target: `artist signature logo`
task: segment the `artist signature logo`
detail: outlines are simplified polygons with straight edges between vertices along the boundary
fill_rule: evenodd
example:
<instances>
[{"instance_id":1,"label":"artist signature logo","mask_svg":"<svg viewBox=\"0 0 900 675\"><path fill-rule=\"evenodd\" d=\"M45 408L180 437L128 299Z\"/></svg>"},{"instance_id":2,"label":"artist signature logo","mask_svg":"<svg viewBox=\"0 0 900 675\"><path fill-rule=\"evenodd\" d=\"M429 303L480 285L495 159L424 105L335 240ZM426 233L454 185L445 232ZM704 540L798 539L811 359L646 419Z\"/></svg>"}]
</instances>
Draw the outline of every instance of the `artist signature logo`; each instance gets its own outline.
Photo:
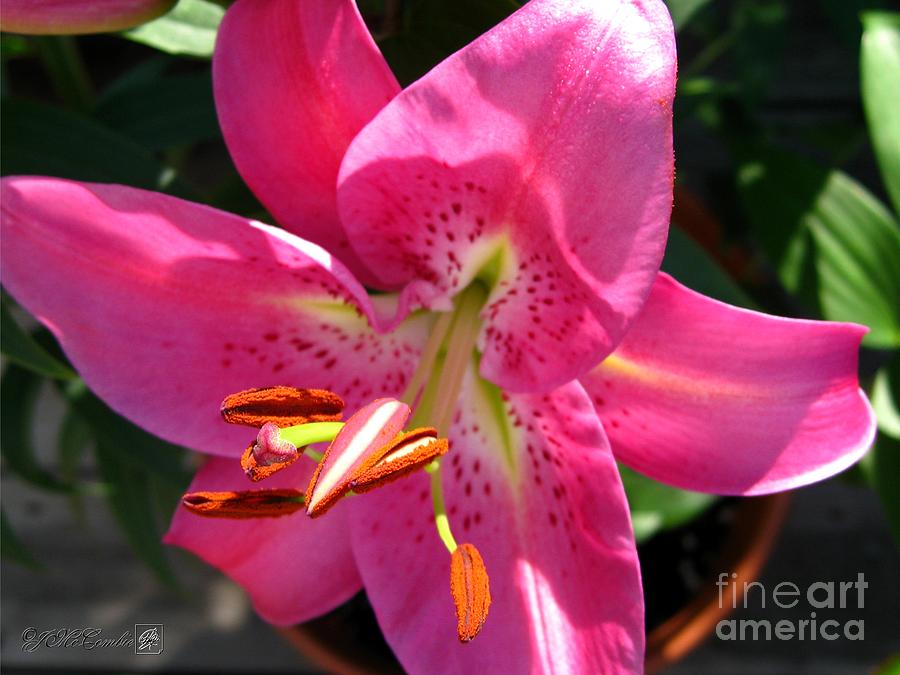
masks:
<instances>
[{"instance_id":1,"label":"artist signature logo","mask_svg":"<svg viewBox=\"0 0 900 675\"><path fill-rule=\"evenodd\" d=\"M163 624L135 624L135 654L160 654L163 650Z\"/></svg>"},{"instance_id":2,"label":"artist signature logo","mask_svg":"<svg viewBox=\"0 0 900 675\"><path fill-rule=\"evenodd\" d=\"M106 637L102 635L102 629L93 627L38 629L34 627L26 628L22 634L22 651L32 653L41 648L72 648L90 651L100 648L134 648L134 654L160 654L163 650L163 624L136 624L133 631L124 631L116 637Z\"/></svg>"}]
</instances>

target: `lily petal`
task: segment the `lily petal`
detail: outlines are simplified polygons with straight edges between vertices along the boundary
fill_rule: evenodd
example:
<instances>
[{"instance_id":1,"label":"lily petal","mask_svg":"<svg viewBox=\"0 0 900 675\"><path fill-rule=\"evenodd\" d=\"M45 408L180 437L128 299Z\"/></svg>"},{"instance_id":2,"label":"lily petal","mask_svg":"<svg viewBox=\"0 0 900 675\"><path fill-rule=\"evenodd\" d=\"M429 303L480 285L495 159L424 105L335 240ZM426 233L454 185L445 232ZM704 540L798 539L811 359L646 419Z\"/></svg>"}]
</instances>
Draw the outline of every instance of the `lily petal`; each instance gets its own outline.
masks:
<instances>
[{"instance_id":1,"label":"lily petal","mask_svg":"<svg viewBox=\"0 0 900 675\"><path fill-rule=\"evenodd\" d=\"M484 628L469 644L459 644L456 616L449 586L450 557L435 533L427 474L420 473L350 500L351 538L357 564L384 635L408 673L431 673L437 663L445 673L591 673L640 672L643 656L643 606L638 563L624 493L610 449L589 400L580 385L574 382L545 396L514 395L504 402L496 389L469 376L462 412L451 432L451 449L442 462L442 478L449 515L457 542L473 544L481 553L488 573L492 600ZM503 413L493 416L494 402Z\"/></svg>"},{"instance_id":2,"label":"lily petal","mask_svg":"<svg viewBox=\"0 0 900 675\"><path fill-rule=\"evenodd\" d=\"M233 159L246 182L274 216L286 228L329 249L367 284L378 279L355 255L337 215L335 192L338 168L346 148L357 132L399 91L399 85L375 45L353 0L240 0L228 10L219 31L213 65L215 96L221 127Z\"/></svg>"},{"instance_id":3,"label":"lily petal","mask_svg":"<svg viewBox=\"0 0 900 675\"><path fill-rule=\"evenodd\" d=\"M326 519L314 521L301 512L277 518L230 520L214 520L194 515L182 507L177 510L164 541L189 550L228 575L248 592L256 610L265 620L282 626L308 620L337 607L358 592L362 586L351 551L345 505L337 505ZM241 489L249 484L236 461L230 459L209 458L193 480L189 492ZM315 466L309 459L303 459L266 481L267 488L303 488Z\"/></svg>"},{"instance_id":4,"label":"lily petal","mask_svg":"<svg viewBox=\"0 0 900 675\"><path fill-rule=\"evenodd\" d=\"M533 0L498 26L451 57L399 94L351 143L339 174L338 205L353 245L364 262L395 287L406 285L420 302L436 307L478 275L495 286L484 316L482 375L511 391L546 391L579 376L613 350L647 296L663 253L672 199L673 158L671 128L675 73L674 37L668 12L659 0Z\"/></svg>"},{"instance_id":5,"label":"lily petal","mask_svg":"<svg viewBox=\"0 0 900 675\"><path fill-rule=\"evenodd\" d=\"M225 424L219 417L220 402L229 394L246 389L284 384L337 391L351 412L377 395L397 396L413 370L432 319L422 316L410 319L387 336L377 335L366 318L372 311L364 291L344 267L323 250L284 231L167 196L119 186L94 185L44 178L12 178L2 180L2 281L12 295L55 333L70 359L92 389L117 411L161 437L205 452L238 457L252 437L247 429Z\"/></svg>"},{"instance_id":6,"label":"lily petal","mask_svg":"<svg viewBox=\"0 0 900 675\"><path fill-rule=\"evenodd\" d=\"M865 328L859 325L779 318L733 307L693 292L661 273L644 309L615 353L581 379L594 401L618 460L653 478L685 489L724 494L762 494L790 489L824 479L852 465L866 452L874 437L875 424L872 410L857 381L857 353Z\"/></svg>"},{"instance_id":7,"label":"lily petal","mask_svg":"<svg viewBox=\"0 0 900 675\"><path fill-rule=\"evenodd\" d=\"M0 21L0 31L27 34L81 34L118 31L147 22L169 11L175 4L176 0L4 0Z\"/></svg>"}]
</instances>

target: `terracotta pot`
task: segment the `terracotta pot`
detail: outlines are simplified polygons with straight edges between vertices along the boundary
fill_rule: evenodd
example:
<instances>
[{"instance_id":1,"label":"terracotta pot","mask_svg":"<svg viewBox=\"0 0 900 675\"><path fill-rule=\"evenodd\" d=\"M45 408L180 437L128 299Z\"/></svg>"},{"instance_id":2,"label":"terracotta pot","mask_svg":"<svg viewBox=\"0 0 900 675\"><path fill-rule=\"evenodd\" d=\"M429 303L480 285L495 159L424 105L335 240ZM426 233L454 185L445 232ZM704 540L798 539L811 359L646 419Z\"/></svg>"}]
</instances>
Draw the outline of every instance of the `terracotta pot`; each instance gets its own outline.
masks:
<instances>
[{"instance_id":1,"label":"terracotta pot","mask_svg":"<svg viewBox=\"0 0 900 675\"><path fill-rule=\"evenodd\" d=\"M280 630L281 634L308 659L327 672L339 675L362 675L403 673L402 669L384 648L362 649L358 637L358 627L348 627L346 618L338 611L302 625ZM730 529L714 567L717 572L734 572L731 583L741 585L756 580L780 531L790 500L788 492L761 497L745 498L738 502ZM646 669L648 673L656 672L683 658L713 633L717 623L734 610L729 606L719 607L719 588L714 576L701 586L702 590L676 613L651 631L647 637ZM368 629L378 631L373 620ZM722 591L730 597L729 587Z\"/></svg>"},{"instance_id":2,"label":"terracotta pot","mask_svg":"<svg viewBox=\"0 0 900 675\"><path fill-rule=\"evenodd\" d=\"M779 493L762 497L746 498L739 503L732 526L715 569L719 572L731 572L737 575L721 593L730 598L732 586L751 582L757 579L781 529L790 501L790 493ZM657 672L683 658L713 633L717 623L728 616L734 609L727 603L721 608L716 578L710 578L700 587L704 589L674 615L652 630L647 636L646 669L648 673Z\"/></svg>"}]
</instances>

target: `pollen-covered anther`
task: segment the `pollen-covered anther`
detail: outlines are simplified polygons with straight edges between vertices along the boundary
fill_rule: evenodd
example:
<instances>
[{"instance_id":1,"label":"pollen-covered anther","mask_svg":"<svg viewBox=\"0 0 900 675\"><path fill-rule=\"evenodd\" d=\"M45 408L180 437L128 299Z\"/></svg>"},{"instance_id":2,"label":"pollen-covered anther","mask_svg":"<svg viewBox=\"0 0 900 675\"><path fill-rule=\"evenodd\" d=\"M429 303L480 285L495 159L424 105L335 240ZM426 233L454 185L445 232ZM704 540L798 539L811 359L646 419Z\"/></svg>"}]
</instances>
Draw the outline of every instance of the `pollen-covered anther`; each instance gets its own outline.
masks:
<instances>
[{"instance_id":1,"label":"pollen-covered anther","mask_svg":"<svg viewBox=\"0 0 900 675\"><path fill-rule=\"evenodd\" d=\"M338 395L327 390L317 389L301 389L285 386L273 386L242 391L226 397L221 405L221 414L226 422L260 428L269 421L283 428L311 422L340 421L345 403Z\"/></svg>"},{"instance_id":2,"label":"pollen-covered anther","mask_svg":"<svg viewBox=\"0 0 900 675\"><path fill-rule=\"evenodd\" d=\"M351 489L355 492L365 492L403 477L430 464L433 460L445 454L449 448L448 439L438 438L436 429L428 427L415 429L397 435L393 440L371 456L366 462L361 465L357 473L351 480Z\"/></svg>"},{"instance_id":3,"label":"pollen-covered anther","mask_svg":"<svg viewBox=\"0 0 900 675\"><path fill-rule=\"evenodd\" d=\"M473 544L465 543L456 548L451 555L450 588L456 611L458 639L462 642L469 642L480 632L485 622L491 602L488 574L480 553Z\"/></svg>"},{"instance_id":4,"label":"pollen-covered anther","mask_svg":"<svg viewBox=\"0 0 900 675\"><path fill-rule=\"evenodd\" d=\"M255 441L246 449L241 459L241 465L247 476L254 482L260 481L289 466L301 456L298 450L292 443L281 438L279 427L273 423L269 422L262 426Z\"/></svg>"},{"instance_id":5,"label":"pollen-covered anther","mask_svg":"<svg viewBox=\"0 0 900 675\"><path fill-rule=\"evenodd\" d=\"M216 518L239 519L271 517L278 517L288 515L304 508L304 493L295 489L264 489L238 492L198 492L185 494L182 498L182 505L196 515Z\"/></svg>"}]
</instances>

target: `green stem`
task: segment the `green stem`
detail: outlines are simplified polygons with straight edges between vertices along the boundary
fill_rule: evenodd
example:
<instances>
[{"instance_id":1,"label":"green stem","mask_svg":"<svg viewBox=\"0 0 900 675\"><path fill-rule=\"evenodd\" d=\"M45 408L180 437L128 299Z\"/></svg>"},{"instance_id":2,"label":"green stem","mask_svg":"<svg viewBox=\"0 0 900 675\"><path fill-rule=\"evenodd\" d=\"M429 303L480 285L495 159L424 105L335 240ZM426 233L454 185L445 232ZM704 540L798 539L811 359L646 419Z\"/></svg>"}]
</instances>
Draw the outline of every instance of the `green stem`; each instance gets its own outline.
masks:
<instances>
[{"instance_id":1,"label":"green stem","mask_svg":"<svg viewBox=\"0 0 900 675\"><path fill-rule=\"evenodd\" d=\"M438 534L450 554L455 551L458 545L452 533L446 511L441 480L441 473L439 467L431 471L431 484L432 500L435 517L435 524ZM435 462L431 465L436 465L439 463Z\"/></svg>"},{"instance_id":2,"label":"green stem","mask_svg":"<svg viewBox=\"0 0 900 675\"><path fill-rule=\"evenodd\" d=\"M303 453L309 457L317 463L321 462L322 458L323 458L324 454L314 450L308 447L303 448Z\"/></svg>"},{"instance_id":3,"label":"green stem","mask_svg":"<svg viewBox=\"0 0 900 675\"><path fill-rule=\"evenodd\" d=\"M412 406L421 388L432 373L435 362L453 318L454 314L450 311L440 315L432 328L431 333L426 344L416 370L401 398L401 400Z\"/></svg>"},{"instance_id":4,"label":"green stem","mask_svg":"<svg viewBox=\"0 0 900 675\"><path fill-rule=\"evenodd\" d=\"M93 108L94 95L92 85L74 39L70 36L40 36L35 39L40 57L47 71L56 92L69 107L80 112L88 112Z\"/></svg>"},{"instance_id":5,"label":"green stem","mask_svg":"<svg viewBox=\"0 0 900 675\"><path fill-rule=\"evenodd\" d=\"M685 80L705 70L710 66L731 47L736 36L736 29L730 28L707 45L680 73L679 78Z\"/></svg>"},{"instance_id":6,"label":"green stem","mask_svg":"<svg viewBox=\"0 0 900 675\"><path fill-rule=\"evenodd\" d=\"M486 292L479 284L473 284L465 290L459 302L453 327L448 340L447 355L441 374L434 406L434 415L433 424L441 435L448 435L464 376L470 362L480 328L479 313L486 299Z\"/></svg>"},{"instance_id":7,"label":"green stem","mask_svg":"<svg viewBox=\"0 0 900 675\"><path fill-rule=\"evenodd\" d=\"M430 362L426 370L420 367L419 371L429 373L431 377L420 399L414 418L414 423L432 424L443 435L448 435L466 370L471 361L471 357L480 327L479 315L487 296L486 290L475 282L461 294L451 318L441 317L424 352ZM441 480L440 462L436 459L426 469L430 477L435 526L440 539L451 554L455 551L458 545L452 533L446 509ZM411 387L407 390L414 396L416 392Z\"/></svg>"}]
</instances>

